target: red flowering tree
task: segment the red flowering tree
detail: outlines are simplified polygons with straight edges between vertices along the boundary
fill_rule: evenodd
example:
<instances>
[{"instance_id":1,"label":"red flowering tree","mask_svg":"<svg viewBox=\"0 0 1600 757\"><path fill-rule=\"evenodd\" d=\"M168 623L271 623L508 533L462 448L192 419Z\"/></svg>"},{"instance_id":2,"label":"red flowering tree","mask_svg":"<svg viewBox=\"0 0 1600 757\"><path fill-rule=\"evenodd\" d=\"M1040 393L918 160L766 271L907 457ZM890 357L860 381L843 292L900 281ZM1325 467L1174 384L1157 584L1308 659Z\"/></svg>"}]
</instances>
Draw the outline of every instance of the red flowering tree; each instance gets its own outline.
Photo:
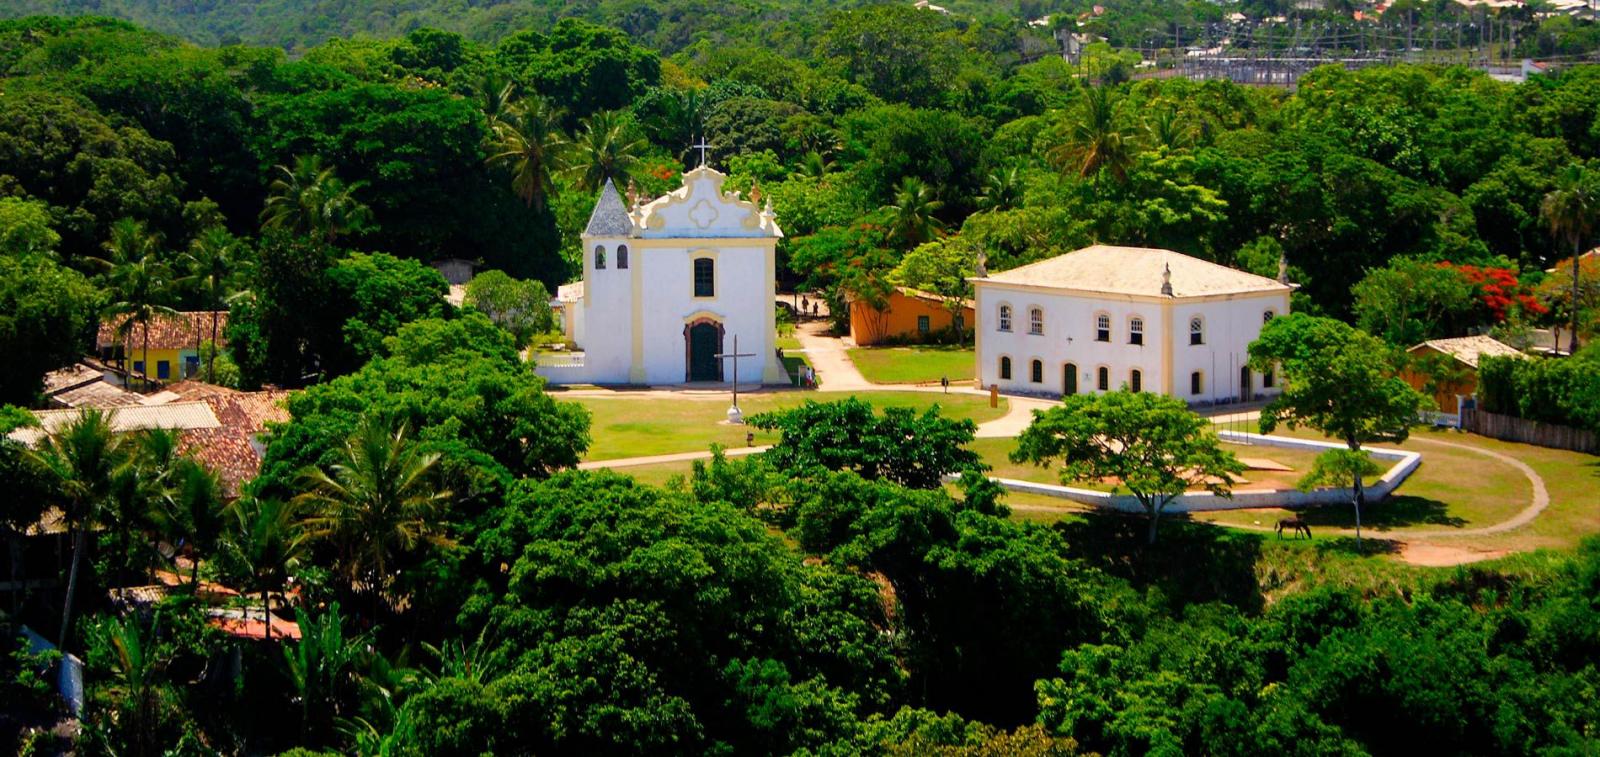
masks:
<instances>
[{"instance_id":1,"label":"red flowering tree","mask_svg":"<svg viewBox=\"0 0 1600 757\"><path fill-rule=\"evenodd\" d=\"M1514 309L1530 316L1546 313L1546 307L1535 295L1531 288L1521 282L1515 269L1506 267L1477 266L1468 264L1441 263L1441 267L1457 269L1473 286L1481 306L1496 323L1504 322Z\"/></svg>"}]
</instances>

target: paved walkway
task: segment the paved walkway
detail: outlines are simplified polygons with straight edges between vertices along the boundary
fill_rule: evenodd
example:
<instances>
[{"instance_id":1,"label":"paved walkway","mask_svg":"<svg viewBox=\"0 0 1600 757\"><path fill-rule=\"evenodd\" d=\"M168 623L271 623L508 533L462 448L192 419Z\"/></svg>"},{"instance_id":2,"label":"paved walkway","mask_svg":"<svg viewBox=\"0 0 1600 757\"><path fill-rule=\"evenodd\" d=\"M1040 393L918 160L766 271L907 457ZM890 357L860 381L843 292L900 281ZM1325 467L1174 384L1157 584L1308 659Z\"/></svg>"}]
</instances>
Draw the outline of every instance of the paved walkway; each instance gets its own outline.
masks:
<instances>
[{"instance_id":1,"label":"paved walkway","mask_svg":"<svg viewBox=\"0 0 1600 757\"><path fill-rule=\"evenodd\" d=\"M795 336L802 346L804 353L817 374L820 388L827 391L855 391L882 388L867 381L850 359L847 352L848 346L843 339L828 335L829 325L826 321L817 320L803 323L796 327Z\"/></svg>"}]
</instances>

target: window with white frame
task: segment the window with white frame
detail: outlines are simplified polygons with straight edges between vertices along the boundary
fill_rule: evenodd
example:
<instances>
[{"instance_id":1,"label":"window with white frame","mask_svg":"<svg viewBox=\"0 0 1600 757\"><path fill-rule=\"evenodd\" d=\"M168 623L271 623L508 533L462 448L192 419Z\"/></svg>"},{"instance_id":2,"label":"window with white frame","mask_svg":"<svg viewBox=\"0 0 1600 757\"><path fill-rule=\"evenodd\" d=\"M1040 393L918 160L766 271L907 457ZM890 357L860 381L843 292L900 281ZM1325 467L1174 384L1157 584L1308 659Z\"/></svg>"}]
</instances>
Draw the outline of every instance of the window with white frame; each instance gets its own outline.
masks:
<instances>
[{"instance_id":1,"label":"window with white frame","mask_svg":"<svg viewBox=\"0 0 1600 757\"><path fill-rule=\"evenodd\" d=\"M1030 379L1032 383L1043 383L1043 364L1041 360L1035 359L1031 362L1030 371Z\"/></svg>"},{"instance_id":2,"label":"window with white frame","mask_svg":"<svg viewBox=\"0 0 1600 757\"><path fill-rule=\"evenodd\" d=\"M1139 369L1132 369L1130 372L1130 387L1131 391L1136 392L1142 391L1142 371Z\"/></svg>"},{"instance_id":3,"label":"window with white frame","mask_svg":"<svg viewBox=\"0 0 1600 757\"><path fill-rule=\"evenodd\" d=\"M1129 319L1129 344L1136 345L1140 345L1144 344L1144 322L1141 317L1135 316Z\"/></svg>"},{"instance_id":4,"label":"window with white frame","mask_svg":"<svg viewBox=\"0 0 1600 757\"><path fill-rule=\"evenodd\" d=\"M1012 312L1010 305L999 305L999 323L998 330L1004 332L1008 332L1012 330L1011 320Z\"/></svg>"},{"instance_id":5,"label":"window with white frame","mask_svg":"<svg viewBox=\"0 0 1600 757\"><path fill-rule=\"evenodd\" d=\"M1096 320L1095 324L1096 332L1095 341L1100 342L1109 342L1111 331L1111 319L1109 314L1096 314Z\"/></svg>"},{"instance_id":6,"label":"window with white frame","mask_svg":"<svg viewBox=\"0 0 1600 757\"><path fill-rule=\"evenodd\" d=\"M1108 391L1110 387L1109 372L1109 368L1105 366L1101 366L1097 368L1097 387L1099 391Z\"/></svg>"},{"instance_id":7,"label":"window with white frame","mask_svg":"<svg viewBox=\"0 0 1600 757\"><path fill-rule=\"evenodd\" d=\"M1041 308L1035 307L1029 309L1030 326L1029 333L1035 335L1042 335L1044 330L1043 313Z\"/></svg>"},{"instance_id":8,"label":"window with white frame","mask_svg":"<svg viewBox=\"0 0 1600 757\"><path fill-rule=\"evenodd\" d=\"M1011 359L1005 356L1001 356L999 364L999 376L1001 380L1011 380Z\"/></svg>"},{"instance_id":9,"label":"window with white frame","mask_svg":"<svg viewBox=\"0 0 1600 757\"><path fill-rule=\"evenodd\" d=\"M1202 317L1196 316L1190 320L1190 345L1200 345L1204 344L1204 322Z\"/></svg>"},{"instance_id":10,"label":"window with white frame","mask_svg":"<svg viewBox=\"0 0 1600 757\"><path fill-rule=\"evenodd\" d=\"M1275 316L1275 312L1270 309L1263 311L1263 323L1271 321Z\"/></svg>"},{"instance_id":11,"label":"window with white frame","mask_svg":"<svg viewBox=\"0 0 1600 757\"><path fill-rule=\"evenodd\" d=\"M1204 390L1203 373L1199 371L1191 372L1191 395L1201 395Z\"/></svg>"}]
</instances>

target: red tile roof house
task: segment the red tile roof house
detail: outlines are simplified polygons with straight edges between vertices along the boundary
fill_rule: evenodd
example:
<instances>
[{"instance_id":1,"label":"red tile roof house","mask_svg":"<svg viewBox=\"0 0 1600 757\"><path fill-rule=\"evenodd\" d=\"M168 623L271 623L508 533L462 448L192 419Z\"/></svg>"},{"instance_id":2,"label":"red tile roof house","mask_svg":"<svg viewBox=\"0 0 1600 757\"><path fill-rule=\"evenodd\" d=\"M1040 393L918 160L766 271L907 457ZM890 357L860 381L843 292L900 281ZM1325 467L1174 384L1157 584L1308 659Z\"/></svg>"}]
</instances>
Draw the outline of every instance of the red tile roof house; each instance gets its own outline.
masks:
<instances>
[{"instance_id":1,"label":"red tile roof house","mask_svg":"<svg viewBox=\"0 0 1600 757\"><path fill-rule=\"evenodd\" d=\"M260 469L264 447L263 435L269 422L287 422L290 415L282 403L289 393L284 390L246 392L196 381L182 381L166 388L182 401L203 401L210 406L218 421L217 427L184 430L180 436L180 450L216 472L222 480L224 494L231 499L238 496L244 484L256 476Z\"/></svg>"},{"instance_id":2,"label":"red tile roof house","mask_svg":"<svg viewBox=\"0 0 1600 757\"><path fill-rule=\"evenodd\" d=\"M155 317L148 326L148 336L144 324L129 323L124 315L108 318L101 322L96 339L96 352L103 360L122 362L130 372L163 382L179 380L194 375L200 369L201 345L211 341L214 314L216 318L217 346L226 347L225 333L228 323L227 311L189 311ZM147 347L149 366L145 365Z\"/></svg>"}]
</instances>

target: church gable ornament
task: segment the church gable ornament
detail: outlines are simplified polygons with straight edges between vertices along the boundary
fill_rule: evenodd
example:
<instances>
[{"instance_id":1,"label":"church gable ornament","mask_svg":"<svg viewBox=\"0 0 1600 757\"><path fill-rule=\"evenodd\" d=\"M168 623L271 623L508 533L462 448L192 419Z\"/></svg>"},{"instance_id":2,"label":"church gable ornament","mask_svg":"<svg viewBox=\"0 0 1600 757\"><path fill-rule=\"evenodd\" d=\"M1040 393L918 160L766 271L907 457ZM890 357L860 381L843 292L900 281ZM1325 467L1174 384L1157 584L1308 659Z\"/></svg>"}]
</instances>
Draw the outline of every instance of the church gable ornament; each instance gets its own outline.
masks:
<instances>
[{"instance_id":1,"label":"church gable ornament","mask_svg":"<svg viewBox=\"0 0 1600 757\"><path fill-rule=\"evenodd\" d=\"M715 207L706 199L702 199L689 211L689 219L702 229L709 228L717 219L719 214Z\"/></svg>"},{"instance_id":2,"label":"church gable ornament","mask_svg":"<svg viewBox=\"0 0 1600 757\"><path fill-rule=\"evenodd\" d=\"M659 238L688 237L783 237L769 203L765 209L753 201L745 199L737 192L724 192L722 188L727 176L713 169L702 165L683 174L683 186L639 207L634 214L639 226L647 231L646 236Z\"/></svg>"}]
</instances>

